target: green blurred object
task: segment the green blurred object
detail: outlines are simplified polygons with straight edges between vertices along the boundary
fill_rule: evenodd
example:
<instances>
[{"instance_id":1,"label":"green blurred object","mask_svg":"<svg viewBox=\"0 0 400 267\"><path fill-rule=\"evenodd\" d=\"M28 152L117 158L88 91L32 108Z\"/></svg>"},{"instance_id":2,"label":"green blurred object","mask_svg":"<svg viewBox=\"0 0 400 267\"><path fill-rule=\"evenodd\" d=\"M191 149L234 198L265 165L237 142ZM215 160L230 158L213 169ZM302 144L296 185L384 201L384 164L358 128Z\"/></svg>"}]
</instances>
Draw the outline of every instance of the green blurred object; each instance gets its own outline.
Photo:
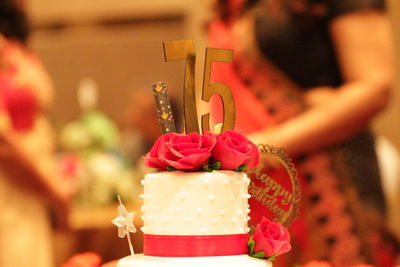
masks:
<instances>
[{"instance_id":1,"label":"green blurred object","mask_svg":"<svg viewBox=\"0 0 400 267\"><path fill-rule=\"evenodd\" d=\"M94 110L83 113L80 119L85 126L88 130L95 141L95 145L97 145L104 149L110 149L114 148L119 147L120 143L118 129L114 122L108 118L105 114L99 111Z\"/></svg>"},{"instance_id":2,"label":"green blurred object","mask_svg":"<svg viewBox=\"0 0 400 267\"><path fill-rule=\"evenodd\" d=\"M112 150L117 148L120 146L120 142L117 125L111 120L102 112L93 110L85 112L78 120L68 123L61 132L60 141L61 145L65 150L70 151L94 150L98 149L107 150Z\"/></svg>"}]
</instances>

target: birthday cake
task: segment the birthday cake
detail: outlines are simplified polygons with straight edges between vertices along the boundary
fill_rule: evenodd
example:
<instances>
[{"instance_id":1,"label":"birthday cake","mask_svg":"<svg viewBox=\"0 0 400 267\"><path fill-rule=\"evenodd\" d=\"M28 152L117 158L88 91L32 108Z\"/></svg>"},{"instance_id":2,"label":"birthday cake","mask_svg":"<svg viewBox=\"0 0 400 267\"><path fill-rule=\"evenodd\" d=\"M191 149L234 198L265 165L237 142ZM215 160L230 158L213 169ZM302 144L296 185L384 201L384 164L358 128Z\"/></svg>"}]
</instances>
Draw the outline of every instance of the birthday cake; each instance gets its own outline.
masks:
<instances>
[{"instance_id":1,"label":"birthday cake","mask_svg":"<svg viewBox=\"0 0 400 267\"><path fill-rule=\"evenodd\" d=\"M143 225L141 229L144 234L144 248L143 255L136 255L135 259L127 257L119 261L118 267L157 266L181 266L191 264L199 266L220 266L225 263L231 266L248 266L261 267L272 266L270 261L258 259L248 256L248 223L249 219L248 188L250 180L242 170L257 165L259 159L258 148L243 136L231 130L220 135L212 134L201 135L196 133L191 133L187 135L171 133L160 137L145 158L146 165L160 170L160 172L147 174L141 183L144 187L142 213Z\"/></svg>"},{"instance_id":2,"label":"birthday cake","mask_svg":"<svg viewBox=\"0 0 400 267\"><path fill-rule=\"evenodd\" d=\"M142 213L143 225L141 229L144 235L143 254L135 255L131 245L131 255L118 261L117 267L222 266L271 267L273 258L290 250L290 236L286 228L262 216L259 222L251 232L248 226L250 209L248 187L251 181L244 171L257 167L260 156L258 147L242 135L233 131L235 116L234 98L228 87L220 83L218 85L210 83L212 61L231 62L233 51L220 49L207 48L204 81L203 96L209 96L202 99L207 102L212 94L220 94L224 104L224 123L214 128L214 134L209 131L210 121L210 114L202 116L201 131L197 119L194 82L194 46L191 40L178 40L164 43L164 51L166 60L186 59L184 95L184 119L186 134L180 134L176 131L165 83L158 83L153 86L153 92L156 102L157 113L164 136L160 136L144 159L146 166L158 170L157 173L147 174L141 182L144 187ZM133 214L127 212L121 203L118 220L113 223L119 227L119 237L125 237L126 232L130 246L129 232L134 232L135 228L131 223Z\"/></svg>"}]
</instances>

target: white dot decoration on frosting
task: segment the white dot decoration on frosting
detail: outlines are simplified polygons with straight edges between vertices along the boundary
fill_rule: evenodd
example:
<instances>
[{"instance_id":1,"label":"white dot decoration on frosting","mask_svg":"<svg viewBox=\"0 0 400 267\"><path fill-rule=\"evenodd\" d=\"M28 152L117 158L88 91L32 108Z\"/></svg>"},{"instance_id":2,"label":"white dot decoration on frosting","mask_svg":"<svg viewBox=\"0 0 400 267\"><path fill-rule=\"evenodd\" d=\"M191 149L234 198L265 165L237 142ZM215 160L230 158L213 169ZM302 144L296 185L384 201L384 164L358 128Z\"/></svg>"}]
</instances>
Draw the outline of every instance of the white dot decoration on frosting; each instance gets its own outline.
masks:
<instances>
[{"instance_id":1,"label":"white dot decoration on frosting","mask_svg":"<svg viewBox=\"0 0 400 267\"><path fill-rule=\"evenodd\" d=\"M215 197L213 194L209 194L208 197L209 200L212 201L216 198Z\"/></svg>"},{"instance_id":2,"label":"white dot decoration on frosting","mask_svg":"<svg viewBox=\"0 0 400 267\"><path fill-rule=\"evenodd\" d=\"M225 185L228 185L229 183L229 179L228 178L224 178L223 182L224 182Z\"/></svg>"},{"instance_id":3,"label":"white dot decoration on frosting","mask_svg":"<svg viewBox=\"0 0 400 267\"><path fill-rule=\"evenodd\" d=\"M247 208L246 211L248 213L252 212L251 211L251 209Z\"/></svg>"},{"instance_id":4,"label":"white dot decoration on frosting","mask_svg":"<svg viewBox=\"0 0 400 267\"><path fill-rule=\"evenodd\" d=\"M251 229L248 227L246 228L246 232L250 232Z\"/></svg>"},{"instance_id":5,"label":"white dot decoration on frosting","mask_svg":"<svg viewBox=\"0 0 400 267\"><path fill-rule=\"evenodd\" d=\"M252 196L249 194L242 194L242 198L244 198L248 199Z\"/></svg>"},{"instance_id":6,"label":"white dot decoration on frosting","mask_svg":"<svg viewBox=\"0 0 400 267\"><path fill-rule=\"evenodd\" d=\"M140 228L142 232L146 232L147 230L147 228L146 227L142 227Z\"/></svg>"},{"instance_id":7,"label":"white dot decoration on frosting","mask_svg":"<svg viewBox=\"0 0 400 267\"><path fill-rule=\"evenodd\" d=\"M161 228L156 228L156 232L159 233L161 233Z\"/></svg>"},{"instance_id":8,"label":"white dot decoration on frosting","mask_svg":"<svg viewBox=\"0 0 400 267\"><path fill-rule=\"evenodd\" d=\"M234 223L238 220L234 217L232 219L233 224Z\"/></svg>"},{"instance_id":9,"label":"white dot decoration on frosting","mask_svg":"<svg viewBox=\"0 0 400 267\"><path fill-rule=\"evenodd\" d=\"M173 211L175 212L173 213L177 213L180 212L180 208L178 207L174 207Z\"/></svg>"},{"instance_id":10,"label":"white dot decoration on frosting","mask_svg":"<svg viewBox=\"0 0 400 267\"><path fill-rule=\"evenodd\" d=\"M152 220L153 218L153 216L152 215L148 215L147 218L148 220Z\"/></svg>"},{"instance_id":11,"label":"white dot decoration on frosting","mask_svg":"<svg viewBox=\"0 0 400 267\"><path fill-rule=\"evenodd\" d=\"M196 211L198 215L199 213L199 215L203 213L205 211L201 208L198 208Z\"/></svg>"},{"instance_id":12,"label":"white dot decoration on frosting","mask_svg":"<svg viewBox=\"0 0 400 267\"><path fill-rule=\"evenodd\" d=\"M225 234L229 232L230 231L226 228L224 228L223 231Z\"/></svg>"},{"instance_id":13,"label":"white dot decoration on frosting","mask_svg":"<svg viewBox=\"0 0 400 267\"><path fill-rule=\"evenodd\" d=\"M202 227L200 231L203 233L206 233L207 232L207 228L203 227L203 229Z\"/></svg>"},{"instance_id":14,"label":"white dot decoration on frosting","mask_svg":"<svg viewBox=\"0 0 400 267\"><path fill-rule=\"evenodd\" d=\"M239 180L235 182L237 183L235 184L239 185L243 182Z\"/></svg>"},{"instance_id":15,"label":"white dot decoration on frosting","mask_svg":"<svg viewBox=\"0 0 400 267\"><path fill-rule=\"evenodd\" d=\"M240 232L245 232L245 229L242 227L241 227L237 230Z\"/></svg>"},{"instance_id":16,"label":"white dot decoration on frosting","mask_svg":"<svg viewBox=\"0 0 400 267\"><path fill-rule=\"evenodd\" d=\"M192 218L190 217L186 217L185 219L186 223L188 223L192 221Z\"/></svg>"},{"instance_id":17,"label":"white dot decoration on frosting","mask_svg":"<svg viewBox=\"0 0 400 267\"><path fill-rule=\"evenodd\" d=\"M148 198L151 196L148 194L142 194L138 196L143 199Z\"/></svg>"},{"instance_id":18,"label":"white dot decoration on frosting","mask_svg":"<svg viewBox=\"0 0 400 267\"><path fill-rule=\"evenodd\" d=\"M216 218L214 218L213 221L214 224L217 224L218 223L218 219Z\"/></svg>"},{"instance_id":19,"label":"white dot decoration on frosting","mask_svg":"<svg viewBox=\"0 0 400 267\"><path fill-rule=\"evenodd\" d=\"M249 221L251 218L252 217L247 216L246 221Z\"/></svg>"},{"instance_id":20,"label":"white dot decoration on frosting","mask_svg":"<svg viewBox=\"0 0 400 267\"><path fill-rule=\"evenodd\" d=\"M144 179L141 180L141 185L143 185L143 186L148 183L148 180Z\"/></svg>"},{"instance_id":21,"label":"white dot decoration on frosting","mask_svg":"<svg viewBox=\"0 0 400 267\"><path fill-rule=\"evenodd\" d=\"M223 215L221 216L225 215L225 210L223 209L220 210L220 215Z\"/></svg>"},{"instance_id":22,"label":"white dot decoration on frosting","mask_svg":"<svg viewBox=\"0 0 400 267\"><path fill-rule=\"evenodd\" d=\"M243 214L243 210L239 210L236 212L240 215Z\"/></svg>"},{"instance_id":23,"label":"white dot decoration on frosting","mask_svg":"<svg viewBox=\"0 0 400 267\"><path fill-rule=\"evenodd\" d=\"M141 210L143 212L145 212L147 208L147 206L146 205L142 205Z\"/></svg>"},{"instance_id":24,"label":"white dot decoration on frosting","mask_svg":"<svg viewBox=\"0 0 400 267\"><path fill-rule=\"evenodd\" d=\"M145 216L143 215L141 215L141 219L144 220L145 220Z\"/></svg>"}]
</instances>

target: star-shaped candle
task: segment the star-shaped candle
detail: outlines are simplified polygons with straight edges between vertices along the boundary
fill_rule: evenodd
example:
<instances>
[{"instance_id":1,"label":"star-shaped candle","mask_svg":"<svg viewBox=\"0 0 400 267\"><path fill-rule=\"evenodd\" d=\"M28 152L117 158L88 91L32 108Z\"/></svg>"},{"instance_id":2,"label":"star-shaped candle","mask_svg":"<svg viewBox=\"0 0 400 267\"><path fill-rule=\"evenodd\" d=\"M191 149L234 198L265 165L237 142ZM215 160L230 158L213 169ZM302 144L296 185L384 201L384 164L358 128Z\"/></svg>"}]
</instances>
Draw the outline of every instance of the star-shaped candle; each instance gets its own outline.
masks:
<instances>
[{"instance_id":1,"label":"star-shaped candle","mask_svg":"<svg viewBox=\"0 0 400 267\"><path fill-rule=\"evenodd\" d=\"M114 220L113 218L112 223L118 227L118 237L123 239L126 235L127 237L131 254L133 259L135 258L132 244L130 236L130 233L135 233L136 229L133 222L135 214L134 212L128 212L125 207L122 203L120 196L118 195L119 204L118 209L118 215Z\"/></svg>"}]
</instances>

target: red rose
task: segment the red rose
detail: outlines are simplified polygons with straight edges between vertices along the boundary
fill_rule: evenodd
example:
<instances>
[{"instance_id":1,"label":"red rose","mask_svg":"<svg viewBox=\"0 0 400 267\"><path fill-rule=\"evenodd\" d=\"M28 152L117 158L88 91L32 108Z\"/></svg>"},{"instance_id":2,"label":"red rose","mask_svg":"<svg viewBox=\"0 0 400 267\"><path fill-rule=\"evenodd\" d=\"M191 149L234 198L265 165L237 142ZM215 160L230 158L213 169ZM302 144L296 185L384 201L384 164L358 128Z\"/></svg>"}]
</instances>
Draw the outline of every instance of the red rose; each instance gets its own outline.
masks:
<instances>
[{"instance_id":1,"label":"red rose","mask_svg":"<svg viewBox=\"0 0 400 267\"><path fill-rule=\"evenodd\" d=\"M91 252L84 252L86 253L82 253L75 255L65 263L61 266L64 267L100 267L101 261L101 260L100 256L95 253Z\"/></svg>"},{"instance_id":2,"label":"red rose","mask_svg":"<svg viewBox=\"0 0 400 267\"><path fill-rule=\"evenodd\" d=\"M264 258L275 256L288 252L291 248L290 241L290 235L286 228L279 224L271 221L264 217L258 225L257 225L255 233L252 239L255 243L254 248L254 253L264 252Z\"/></svg>"},{"instance_id":3,"label":"red rose","mask_svg":"<svg viewBox=\"0 0 400 267\"><path fill-rule=\"evenodd\" d=\"M169 133L159 137L149 153L144 157L145 165L149 167L164 171L169 167L180 170L201 170L204 164L206 164L211 156L211 152L215 145L216 141L216 136L209 134L205 135L201 135L197 133L181 134Z\"/></svg>"},{"instance_id":4,"label":"red rose","mask_svg":"<svg viewBox=\"0 0 400 267\"><path fill-rule=\"evenodd\" d=\"M227 170L234 170L241 166L247 165L248 168L253 168L257 166L259 162L259 151L256 145L242 135L236 132L232 131L226 131L220 135L217 135L217 142L215 146L212 154L212 158L214 162L220 162L221 166L220 169Z\"/></svg>"}]
</instances>

